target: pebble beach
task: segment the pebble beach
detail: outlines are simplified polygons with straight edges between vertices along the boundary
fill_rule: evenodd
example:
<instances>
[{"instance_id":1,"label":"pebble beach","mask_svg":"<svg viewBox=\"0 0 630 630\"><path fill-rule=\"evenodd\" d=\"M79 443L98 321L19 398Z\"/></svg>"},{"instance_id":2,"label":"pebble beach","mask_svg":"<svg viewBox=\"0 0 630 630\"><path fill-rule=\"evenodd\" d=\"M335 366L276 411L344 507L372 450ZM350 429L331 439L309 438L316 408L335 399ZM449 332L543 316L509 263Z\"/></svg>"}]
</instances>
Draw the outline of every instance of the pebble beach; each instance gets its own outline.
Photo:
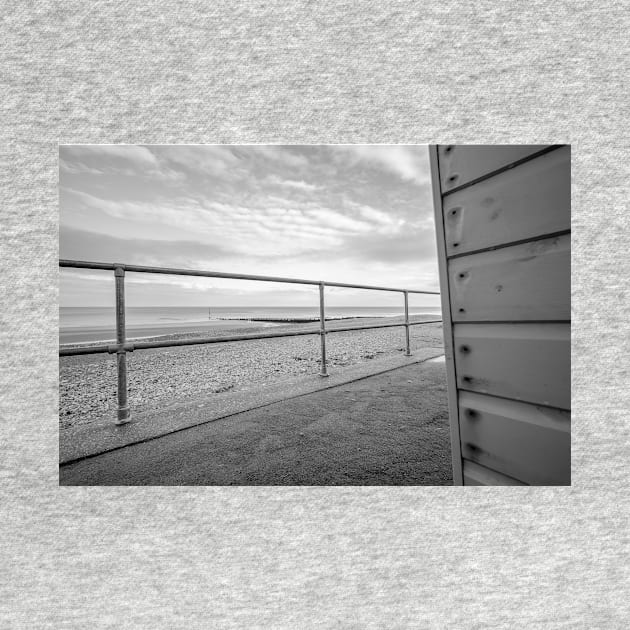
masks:
<instances>
[{"instance_id":1,"label":"pebble beach","mask_svg":"<svg viewBox=\"0 0 630 630\"><path fill-rule=\"evenodd\" d=\"M318 374L320 365L320 340L318 335L301 336L142 350L128 353L129 404L134 412L146 411L223 392L242 390L269 382L277 383L283 379ZM114 355L96 354L60 357L59 378L59 408L61 429L81 424L88 424L116 414L116 364ZM340 370L347 366L399 355L405 351L405 335L403 326L369 330L341 332L327 335L327 361L329 371ZM411 350L431 346L441 346L443 342L441 322L410 327ZM338 326L373 324L376 320L350 320L328 324L329 331ZM236 334L269 333L269 329L252 324L251 328L239 328ZM274 327L274 332L304 328L313 329L312 323ZM216 335L235 335L232 329L216 331ZM195 335L190 333L184 335L169 335L169 339ZM412 322L428 318L413 317Z\"/></svg>"}]
</instances>

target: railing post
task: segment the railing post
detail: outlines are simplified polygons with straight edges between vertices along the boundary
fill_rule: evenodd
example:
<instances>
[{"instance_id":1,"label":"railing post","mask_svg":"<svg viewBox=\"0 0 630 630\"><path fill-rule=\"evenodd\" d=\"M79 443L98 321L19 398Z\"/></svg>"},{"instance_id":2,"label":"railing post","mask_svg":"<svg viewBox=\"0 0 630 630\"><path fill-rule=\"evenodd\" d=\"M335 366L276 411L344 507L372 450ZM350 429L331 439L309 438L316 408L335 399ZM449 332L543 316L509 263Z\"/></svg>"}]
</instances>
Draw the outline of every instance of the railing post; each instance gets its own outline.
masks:
<instances>
[{"instance_id":1,"label":"railing post","mask_svg":"<svg viewBox=\"0 0 630 630\"><path fill-rule=\"evenodd\" d=\"M405 320L405 327L406 347L405 356L411 356L410 345L409 315L408 300L408 291L404 290L404 295Z\"/></svg>"},{"instance_id":2,"label":"railing post","mask_svg":"<svg viewBox=\"0 0 630 630\"><path fill-rule=\"evenodd\" d=\"M116 425L121 425L130 422L130 412L128 402L127 377L126 351L124 346L126 342L125 311L125 295L124 284L125 270L123 266L116 266L115 271L116 315L117 368L118 383L117 392L117 398L118 404Z\"/></svg>"},{"instance_id":3,"label":"railing post","mask_svg":"<svg viewBox=\"0 0 630 630\"><path fill-rule=\"evenodd\" d=\"M323 377L328 377L326 361L326 338L325 317L324 294L324 282L320 282L319 285L320 311L320 330L321 352L321 366L319 375Z\"/></svg>"}]
</instances>

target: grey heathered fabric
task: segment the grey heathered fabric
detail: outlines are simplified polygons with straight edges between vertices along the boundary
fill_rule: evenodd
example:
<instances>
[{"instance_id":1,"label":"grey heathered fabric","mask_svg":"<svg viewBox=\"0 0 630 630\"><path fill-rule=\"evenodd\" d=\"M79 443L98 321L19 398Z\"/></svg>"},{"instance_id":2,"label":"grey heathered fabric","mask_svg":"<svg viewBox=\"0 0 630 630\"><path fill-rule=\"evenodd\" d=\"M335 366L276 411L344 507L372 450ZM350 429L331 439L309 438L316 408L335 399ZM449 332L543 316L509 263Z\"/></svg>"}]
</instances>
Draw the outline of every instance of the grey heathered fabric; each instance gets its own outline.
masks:
<instances>
[{"instance_id":1,"label":"grey heathered fabric","mask_svg":"<svg viewBox=\"0 0 630 630\"><path fill-rule=\"evenodd\" d=\"M630 617L628 600L627 375L629 297L627 241L628 157L628 2L174 2L41 2L4 2L2 48L2 290L2 483L0 628L237 628L451 628L623 628ZM573 146L573 317L573 488L59 488L57 472L57 143L372 143L436 142L571 142Z\"/></svg>"}]
</instances>

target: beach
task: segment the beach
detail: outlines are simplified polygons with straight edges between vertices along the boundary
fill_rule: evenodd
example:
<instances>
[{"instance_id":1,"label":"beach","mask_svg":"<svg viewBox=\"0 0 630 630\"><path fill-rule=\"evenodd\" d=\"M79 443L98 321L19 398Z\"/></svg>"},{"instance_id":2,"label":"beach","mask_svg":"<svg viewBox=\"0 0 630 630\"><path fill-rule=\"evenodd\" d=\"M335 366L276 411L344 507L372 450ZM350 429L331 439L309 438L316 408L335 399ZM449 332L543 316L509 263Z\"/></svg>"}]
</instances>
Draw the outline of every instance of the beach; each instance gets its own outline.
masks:
<instances>
[{"instance_id":1,"label":"beach","mask_svg":"<svg viewBox=\"0 0 630 630\"><path fill-rule=\"evenodd\" d=\"M233 330L235 334L240 334L245 329L249 329L253 326L251 322L234 320L229 322L218 320L201 323L197 322L183 323L161 323L157 325L126 325L128 339L139 339L173 337L189 334L201 334L209 336L220 334L227 329ZM103 342L115 343L115 327L111 326L103 326L83 327L75 329L61 329L59 333L59 344L65 346ZM272 323L259 323L256 329L264 327L273 327Z\"/></svg>"},{"instance_id":2,"label":"beach","mask_svg":"<svg viewBox=\"0 0 630 630\"><path fill-rule=\"evenodd\" d=\"M129 401L132 412L156 410L172 404L202 398L216 393L240 390L297 377L318 374L320 363L320 338L314 335L140 350L127 354L129 390ZM60 428L91 423L116 414L116 364L114 356L109 354L60 357L59 378L59 402ZM379 329L331 333L327 337L327 362L329 371L402 354L405 347L404 326ZM410 327L411 350L429 346L441 346L443 342L441 322ZM270 332L269 327L251 322L239 322L238 330L228 322L213 328L212 335L221 336ZM363 319L327 322L327 328L401 322L400 318ZM274 326L273 332L316 329L312 323ZM173 339L194 336L196 331L159 336ZM431 316L412 316L411 321L433 320Z\"/></svg>"}]
</instances>

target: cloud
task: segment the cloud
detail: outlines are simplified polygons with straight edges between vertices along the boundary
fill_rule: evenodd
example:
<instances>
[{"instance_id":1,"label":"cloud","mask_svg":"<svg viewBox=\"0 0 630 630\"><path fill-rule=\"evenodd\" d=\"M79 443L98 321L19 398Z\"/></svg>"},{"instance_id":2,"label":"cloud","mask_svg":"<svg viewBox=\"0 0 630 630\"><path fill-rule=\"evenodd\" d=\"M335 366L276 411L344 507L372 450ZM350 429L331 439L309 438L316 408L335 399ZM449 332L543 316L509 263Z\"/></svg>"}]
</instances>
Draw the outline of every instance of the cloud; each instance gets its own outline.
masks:
<instances>
[{"instance_id":1,"label":"cloud","mask_svg":"<svg viewBox=\"0 0 630 630\"><path fill-rule=\"evenodd\" d=\"M88 174L93 175L115 175L127 177L145 177L171 183L185 181L185 174L171 169L146 147L131 145L72 145L60 147L60 168L62 172L72 175Z\"/></svg>"},{"instance_id":2,"label":"cloud","mask_svg":"<svg viewBox=\"0 0 630 630\"><path fill-rule=\"evenodd\" d=\"M346 215L327 208L319 207L318 208L306 210L306 213L315 220L317 225L337 230L343 233L361 233L370 231L373 227L367 222L355 219Z\"/></svg>"},{"instance_id":3,"label":"cloud","mask_svg":"<svg viewBox=\"0 0 630 630\"><path fill-rule=\"evenodd\" d=\"M394 233L400 231L405 224L405 220L399 216L394 215L368 205L356 203L346 198L344 198L344 205L350 209L364 220L372 224L373 228L380 233Z\"/></svg>"},{"instance_id":4,"label":"cloud","mask_svg":"<svg viewBox=\"0 0 630 630\"><path fill-rule=\"evenodd\" d=\"M63 225L79 230L94 231L100 229L102 235L117 239L118 246L108 245L111 250L125 252L115 226L122 221L129 233L141 235L137 248L147 259L153 251L152 264L158 264L160 255L168 255L169 261L179 250L188 262L208 259L203 252L221 251L235 258L284 260L301 255L317 255L325 252L331 256L355 256L362 260L382 256L386 259L400 258L407 251L397 244L404 239L404 232L417 233L413 226L400 217L371 206L344 199L341 205L335 208L308 200L295 201L274 196L252 198L249 206L183 197L148 202L107 200L76 190L63 188L61 197ZM88 258L93 239L83 238L91 246L84 249ZM367 247L370 253L361 255L360 250Z\"/></svg>"},{"instance_id":5,"label":"cloud","mask_svg":"<svg viewBox=\"0 0 630 630\"><path fill-rule=\"evenodd\" d=\"M436 259L435 233L431 230L407 230L400 234L377 234L373 233L357 236L348 243L346 251L349 258L374 263L395 263L404 262L413 265L421 262Z\"/></svg>"},{"instance_id":6,"label":"cloud","mask_svg":"<svg viewBox=\"0 0 630 630\"><path fill-rule=\"evenodd\" d=\"M106 145L105 153L91 146L61 151L60 234L61 256L161 266L214 269L218 271L324 279L384 285L409 285L425 267L435 250L428 184L416 185L428 172L425 147L354 146L330 147L254 146L145 146L122 157L118 152L131 147ZM160 180L147 179L170 172L185 180L185 186L162 185ZM108 178L97 177L102 171Z\"/></svg>"},{"instance_id":7,"label":"cloud","mask_svg":"<svg viewBox=\"0 0 630 630\"><path fill-rule=\"evenodd\" d=\"M115 160L120 160L144 167L150 166L154 167L158 165L157 157L146 147L134 145L64 145L60 147L60 154L67 158L79 158Z\"/></svg>"},{"instance_id":8,"label":"cloud","mask_svg":"<svg viewBox=\"0 0 630 630\"><path fill-rule=\"evenodd\" d=\"M174 239L177 234L187 233L191 234L210 233L212 229L211 218L205 209L199 205L197 200L186 197L174 197L168 200L162 199L143 201L109 200L71 188L61 186L60 191L61 215L63 223L72 227L86 228L100 219L100 224L105 223L104 219L109 218L106 229L110 233L120 233L122 227L127 230L131 228L135 232L141 229L143 234L170 233Z\"/></svg>"},{"instance_id":9,"label":"cloud","mask_svg":"<svg viewBox=\"0 0 630 630\"><path fill-rule=\"evenodd\" d=\"M206 268L218 259L224 259L233 255L233 253L217 244L209 244L196 241L162 240L117 237L89 231L62 226L59 233L59 249L61 258L77 260L89 260L101 262L114 262L143 265L193 268L201 263Z\"/></svg>"},{"instance_id":10,"label":"cloud","mask_svg":"<svg viewBox=\"0 0 630 630\"><path fill-rule=\"evenodd\" d=\"M292 168L303 168L309 165L309 159L304 155L290 150L290 147L264 145L239 148L251 158L267 160Z\"/></svg>"},{"instance_id":11,"label":"cloud","mask_svg":"<svg viewBox=\"0 0 630 630\"><path fill-rule=\"evenodd\" d=\"M105 170L90 167L85 164L81 162L76 161L72 163L67 162L66 160L60 159L59 164L61 172L62 171L73 175L78 174L84 174L101 175L105 174Z\"/></svg>"},{"instance_id":12,"label":"cloud","mask_svg":"<svg viewBox=\"0 0 630 630\"><path fill-rule=\"evenodd\" d=\"M102 234L117 237L121 232L116 226L123 226L126 233L139 234L146 239L159 241L171 239L178 242L193 241L207 243L208 247L220 243L222 248L236 256L240 255L250 258L263 257L292 256L302 252L331 247L341 242L338 230L341 226L347 231L367 231L370 225L355 221L312 203L294 204L283 199L281 204L261 199L247 206L217 202L203 202L185 197L147 202L106 200L77 190L62 188L60 198L62 209L62 225L83 230L99 230Z\"/></svg>"},{"instance_id":13,"label":"cloud","mask_svg":"<svg viewBox=\"0 0 630 630\"><path fill-rule=\"evenodd\" d=\"M339 153L348 157L353 165L361 163L374 167L381 167L394 174L398 175L401 179L418 184L426 183L430 177L429 173L428 154L426 147L422 146L380 145L342 145L334 149L339 149Z\"/></svg>"},{"instance_id":14,"label":"cloud","mask_svg":"<svg viewBox=\"0 0 630 630\"><path fill-rule=\"evenodd\" d=\"M229 147L217 145L205 145L203 146L164 146L156 148L162 158L170 163L201 174L214 175L229 175L232 169L239 164L240 160Z\"/></svg>"},{"instance_id":15,"label":"cloud","mask_svg":"<svg viewBox=\"0 0 630 630\"><path fill-rule=\"evenodd\" d=\"M308 192L311 192L316 190L320 190L322 187L302 181L292 180L283 179L275 175L271 175L266 178L266 182L277 186L296 189Z\"/></svg>"}]
</instances>

